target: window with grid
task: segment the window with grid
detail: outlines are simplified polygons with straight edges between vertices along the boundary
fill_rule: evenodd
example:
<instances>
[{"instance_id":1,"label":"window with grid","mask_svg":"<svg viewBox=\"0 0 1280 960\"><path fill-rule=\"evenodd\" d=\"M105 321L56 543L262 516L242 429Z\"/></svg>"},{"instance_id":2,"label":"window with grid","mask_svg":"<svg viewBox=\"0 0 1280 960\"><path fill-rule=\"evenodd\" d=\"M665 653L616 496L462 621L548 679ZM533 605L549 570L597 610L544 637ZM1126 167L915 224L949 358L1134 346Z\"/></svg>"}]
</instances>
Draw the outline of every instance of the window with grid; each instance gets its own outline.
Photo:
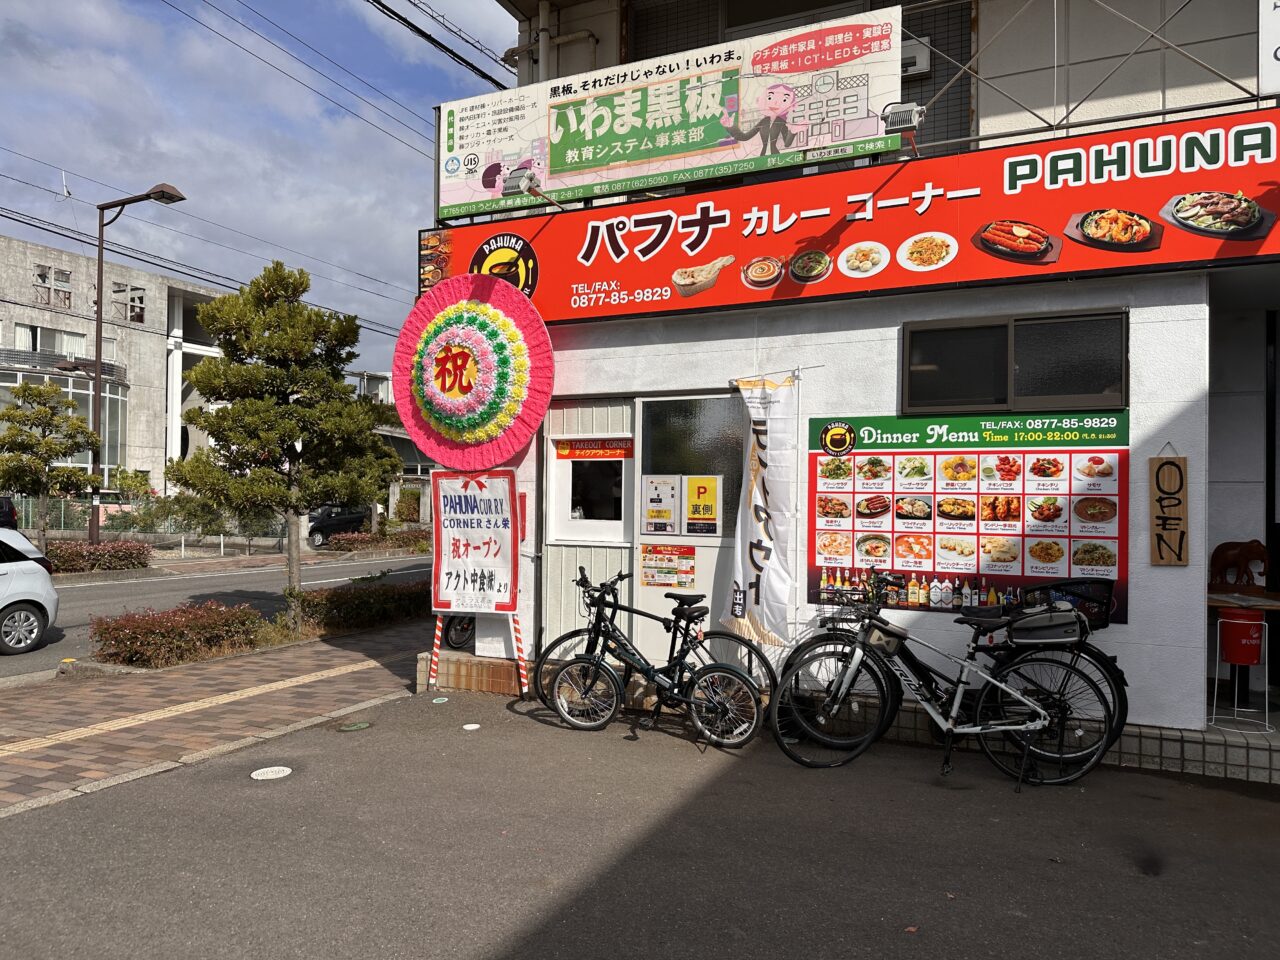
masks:
<instances>
[{"instance_id":1,"label":"window with grid","mask_svg":"<svg viewBox=\"0 0 1280 960\"><path fill-rule=\"evenodd\" d=\"M71 271L54 268L53 274L52 305L64 309L70 309L72 304L71 283Z\"/></svg>"},{"instance_id":2,"label":"window with grid","mask_svg":"<svg viewBox=\"0 0 1280 960\"><path fill-rule=\"evenodd\" d=\"M1007 318L978 321L940 321L903 324L901 393L903 413L1026 411L1057 409L1107 409L1123 407L1127 404L1127 319L1123 313L1102 315Z\"/></svg>"},{"instance_id":3,"label":"window with grid","mask_svg":"<svg viewBox=\"0 0 1280 960\"><path fill-rule=\"evenodd\" d=\"M145 322L145 288L139 287L113 281L111 303L113 320L141 323Z\"/></svg>"},{"instance_id":4,"label":"window with grid","mask_svg":"<svg viewBox=\"0 0 1280 960\"><path fill-rule=\"evenodd\" d=\"M33 268L33 298L35 303L45 305L51 304L52 284L52 268L47 265L36 264Z\"/></svg>"}]
</instances>

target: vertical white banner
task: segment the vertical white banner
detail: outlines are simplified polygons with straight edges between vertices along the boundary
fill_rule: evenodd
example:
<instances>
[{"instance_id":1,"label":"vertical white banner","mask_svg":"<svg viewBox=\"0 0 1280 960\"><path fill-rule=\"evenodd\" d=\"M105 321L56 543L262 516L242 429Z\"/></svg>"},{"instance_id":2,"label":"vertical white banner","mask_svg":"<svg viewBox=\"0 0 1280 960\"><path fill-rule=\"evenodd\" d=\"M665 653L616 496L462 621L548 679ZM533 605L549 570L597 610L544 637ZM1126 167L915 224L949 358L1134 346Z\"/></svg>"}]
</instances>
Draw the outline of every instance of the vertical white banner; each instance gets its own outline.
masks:
<instances>
[{"instance_id":1,"label":"vertical white banner","mask_svg":"<svg viewBox=\"0 0 1280 960\"><path fill-rule=\"evenodd\" d=\"M720 621L728 628L763 644L789 645L788 619L794 580L790 559L797 478L797 407L798 380L791 374L776 380L768 376L734 381L746 403L751 423L746 438L743 478L737 521L732 590Z\"/></svg>"},{"instance_id":2,"label":"vertical white banner","mask_svg":"<svg viewBox=\"0 0 1280 960\"><path fill-rule=\"evenodd\" d=\"M1259 5L1258 26L1259 53L1258 90L1260 96L1280 95L1280 0L1258 0Z\"/></svg>"}]
</instances>

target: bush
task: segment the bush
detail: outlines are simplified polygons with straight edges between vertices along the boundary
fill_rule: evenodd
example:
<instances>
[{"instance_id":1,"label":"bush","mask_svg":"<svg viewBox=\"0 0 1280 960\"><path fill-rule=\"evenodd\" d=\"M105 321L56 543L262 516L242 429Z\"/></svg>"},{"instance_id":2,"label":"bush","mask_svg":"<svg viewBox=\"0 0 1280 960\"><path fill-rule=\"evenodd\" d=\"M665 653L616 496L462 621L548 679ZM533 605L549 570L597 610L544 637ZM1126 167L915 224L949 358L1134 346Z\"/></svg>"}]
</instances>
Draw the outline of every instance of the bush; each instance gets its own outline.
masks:
<instances>
[{"instance_id":1,"label":"bush","mask_svg":"<svg viewBox=\"0 0 1280 960\"><path fill-rule=\"evenodd\" d=\"M212 600L203 604L182 606L168 611L143 610L114 617L93 617L91 635L95 650L95 658L102 661L141 667L163 667L215 657L251 649L256 645L259 632L266 623L261 614L246 605L227 607Z\"/></svg>"},{"instance_id":2,"label":"bush","mask_svg":"<svg viewBox=\"0 0 1280 960\"><path fill-rule=\"evenodd\" d=\"M418 487L401 489L395 508L395 518L399 521L409 523L417 523L420 519L420 493Z\"/></svg>"},{"instance_id":3,"label":"bush","mask_svg":"<svg viewBox=\"0 0 1280 960\"><path fill-rule=\"evenodd\" d=\"M78 540L53 540L48 543L47 555L56 573L74 573L107 570L125 570L147 568L153 550L149 544L132 541L118 541L93 544Z\"/></svg>"},{"instance_id":4,"label":"bush","mask_svg":"<svg viewBox=\"0 0 1280 960\"><path fill-rule=\"evenodd\" d=\"M321 590L306 591L301 594L301 603L304 619L319 626L329 628L349 628L374 626L429 615L431 607L431 585L429 579L405 584L379 584L372 586L345 586Z\"/></svg>"},{"instance_id":5,"label":"bush","mask_svg":"<svg viewBox=\"0 0 1280 960\"><path fill-rule=\"evenodd\" d=\"M368 549L381 549L414 548L424 552L430 549L431 541L431 531L423 529L407 530L401 529L379 536L368 533L343 533L333 534L328 541L332 549L343 552L350 552Z\"/></svg>"}]
</instances>

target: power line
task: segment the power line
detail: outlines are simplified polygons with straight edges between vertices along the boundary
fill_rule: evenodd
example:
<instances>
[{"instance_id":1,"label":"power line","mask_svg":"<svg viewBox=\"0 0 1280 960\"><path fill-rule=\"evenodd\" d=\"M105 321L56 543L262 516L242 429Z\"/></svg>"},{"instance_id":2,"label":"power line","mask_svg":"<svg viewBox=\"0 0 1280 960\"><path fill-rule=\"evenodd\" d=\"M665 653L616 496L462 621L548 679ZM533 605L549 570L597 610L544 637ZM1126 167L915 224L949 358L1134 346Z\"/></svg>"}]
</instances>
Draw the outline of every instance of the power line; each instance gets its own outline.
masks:
<instances>
[{"instance_id":1,"label":"power line","mask_svg":"<svg viewBox=\"0 0 1280 960\"><path fill-rule=\"evenodd\" d=\"M374 277L345 266L283 245L191 213L179 207L166 206L165 210L258 242L266 244L270 247L290 253L332 267L373 282L398 289L411 294L416 292L397 284ZM132 192L122 188L83 174L74 172L54 163L22 153L12 148L0 144L0 150L21 158L68 174L82 180L122 194ZM124 218L159 226L156 222L143 217L124 214Z\"/></svg>"},{"instance_id":2,"label":"power line","mask_svg":"<svg viewBox=\"0 0 1280 960\"><path fill-rule=\"evenodd\" d=\"M324 78L360 101L416 135L434 144L433 139L358 93L299 57L285 47L276 43L257 30L221 8L210 0L200 0L205 4L300 64Z\"/></svg>"},{"instance_id":3,"label":"power line","mask_svg":"<svg viewBox=\"0 0 1280 960\"><path fill-rule=\"evenodd\" d=\"M129 259L175 273L205 283L235 291L248 284L243 281L153 253L106 240L104 249ZM0 207L0 218L7 219L41 231L76 241L91 239L96 244L96 237L43 219L21 211ZM363 329L386 336L398 337L399 331L387 324L357 316L357 324ZM345 316L348 312L303 300L307 305Z\"/></svg>"},{"instance_id":4,"label":"power line","mask_svg":"<svg viewBox=\"0 0 1280 960\"><path fill-rule=\"evenodd\" d=\"M421 0L406 0L412 5L427 16L433 19L454 35L504 68L514 74L514 69L504 62L501 55L467 33L446 17Z\"/></svg>"},{"instance_id":5,"label":"power line","mask_svg":"<svg viewBox=\"0 0 1280 960\"><path fill-rule=\"evenodd\" d=\"M395 10L391 8L382 0L365 0L385 16L400 24L420 38L442 52L457 64L490 83L499 90L505 90L509 87L446 45ZM167 4L170 0L161 0Z\"/></svg>"},{"instance_id":6,"label":"power line","mask_svg":"<svg viewBox=\"0 0 1280 960\"><path fill-rule=\"evenodd\" d=\"M243 0L234 0L241 6L247 9L261 19L314 53L346 74L401 108L410 114L434 127L434 120L420 114L402 102L361 77L328 56L259 11Z\"/></svg>"},{"instance_id":7,"label":"power line","mask_svg":"<svg viewBox=\"0 0 1280 960\"><path fill-rule=\"evenodd\" d=\"M292 80L333 105L426 158L434 161L434 157L393 133L370 120L251 50L225 34L179 7L170 0L159 1L198 25L220 37L284 76Z\"/></svg>"},{"instance_id":8,"label":"power line","mask_svg":"<svg viewBox=\"0 0 1280 960\"><path fill-rule=\"evenodd\" d=\"M268 263L275 258L268 257L208 238L193 234L153 221L133 217L129 219L191 239L232 251ZM363 287L310 270L311 276L394 302L412 306L412 302ZM69 194L63 195L58 191L0 172L1 178L60 197L64 196L74 202L88 206L95 206L91 202ZM396 287L407 292L413 292L401 287Z\"/></svg>"}]
</instances>

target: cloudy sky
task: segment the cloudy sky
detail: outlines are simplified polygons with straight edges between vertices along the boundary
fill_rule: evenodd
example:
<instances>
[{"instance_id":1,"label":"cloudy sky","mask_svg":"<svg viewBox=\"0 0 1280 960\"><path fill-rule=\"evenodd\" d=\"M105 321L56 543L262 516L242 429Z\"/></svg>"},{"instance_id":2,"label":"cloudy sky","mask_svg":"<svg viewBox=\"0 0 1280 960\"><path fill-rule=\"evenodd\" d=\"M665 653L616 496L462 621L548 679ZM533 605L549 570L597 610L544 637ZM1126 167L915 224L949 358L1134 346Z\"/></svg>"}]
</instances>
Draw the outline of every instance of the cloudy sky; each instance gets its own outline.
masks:
<instances>
[{"instance_id":1,"label":"cloudy sky","mask_svg":"<svg viewBox=\"0 0 1280 960\"><path fill-rule=\"evenodd\" d=\"M108 238L238 280L249 280L272 257L311 271L313 300L398 329L411 305L416 283L416 231L431 222L433 133L432 106L494 88L359 0L55 0L44 3L0 3L0 206L88 232L97 229L91 204L144 190L160 180L176 184L189 199L178 205L139 204L108 230ZM499 53L515 44L515 21L493 0L429 0L429 6ZM403 0L388 3L499 78L511 76ZM358 364L366 369L389 369L393 338L365 331ZM90 254L91 247L0 219L0 232ZM355 91L380 109L369 106L249 32L246 24ZM206 28L206 24L352 110L346 112ZM378 89L366 87L299 43L299 39ZM64 172L73 200L60 199ZM296 41L259 17L258 12L297 37Z\"/></svg>"}]
</instances>

